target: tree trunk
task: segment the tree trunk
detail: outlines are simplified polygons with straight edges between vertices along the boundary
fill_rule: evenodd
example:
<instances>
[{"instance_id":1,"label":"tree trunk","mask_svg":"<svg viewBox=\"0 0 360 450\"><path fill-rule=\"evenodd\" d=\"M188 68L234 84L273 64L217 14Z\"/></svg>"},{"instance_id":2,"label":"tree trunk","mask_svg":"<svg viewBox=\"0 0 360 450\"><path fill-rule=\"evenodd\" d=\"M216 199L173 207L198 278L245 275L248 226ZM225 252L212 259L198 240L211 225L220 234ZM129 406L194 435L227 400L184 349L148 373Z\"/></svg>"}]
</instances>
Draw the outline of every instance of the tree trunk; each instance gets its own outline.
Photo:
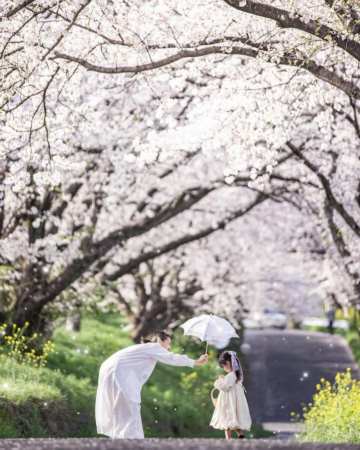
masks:
<instances>
[{"instance_id":1,"label":"tree trunk","mask_svg":"<svg viewBox=\"0 0 360 450\"><path fill-rule=\"evenodd\" d=\"M159 330L166 329L171 322L171 318L166 313L166 308L164 311L160 311L157 308L156 311L147 311L146 314L133 316L132 322L133 324L132 339L137 343L141 342L141 339L148 336L153 333ZM162 304L161 309L165 308Z\"/></svg>"},{"instance_id":2,"label":"tree trunk","mask_svg":"<svg viewBox=\"0 0 360 450\"><path fill-rule=\"evenodd\" d=\"M78 311L76 312L67 318L66 323L66 329L71 332L80 332L81 328L81 315L80 311Z\"/></svg>"},{"instance_id":3,"label":"tree trunk","mask_svg":"<svg viewBox=\"0 0 360 450\"><path fill-rule=\"evenodd\" d=\"M158 330L159 328L162 329L161 325L160 323L158 327L154 325L153 321L144 319L145 320L138 320L136 324L135 323L131 334L132 338L135 343L140 343L142 338L144 338L148 336Z\"/></svg>"},{"instance_id":4,"label":"tree trunk","mask_svg":"<svg viewBox=\"0 0 360 450\"><path fill-rule=\"evenodd\" d=\"M36 297L30 297L20 298L11 312L9 312L7 322L9 327L15 324L22 329L26 325L25 335L30 335L34 333L44 334L48 334L51 327L49 321L45 317L41 303L36 301Z\"/></svg>"},{"instance_id":5,"label":"tree trunk","mask_svg":"<svg viewBox=\"0 0 360 450\"><path fill-rule=\"evenodd\" d=\"M0 324L6 323L7 319L7 317L5 313L1 311L0 312Z\"/></svg>"}]
</instances>

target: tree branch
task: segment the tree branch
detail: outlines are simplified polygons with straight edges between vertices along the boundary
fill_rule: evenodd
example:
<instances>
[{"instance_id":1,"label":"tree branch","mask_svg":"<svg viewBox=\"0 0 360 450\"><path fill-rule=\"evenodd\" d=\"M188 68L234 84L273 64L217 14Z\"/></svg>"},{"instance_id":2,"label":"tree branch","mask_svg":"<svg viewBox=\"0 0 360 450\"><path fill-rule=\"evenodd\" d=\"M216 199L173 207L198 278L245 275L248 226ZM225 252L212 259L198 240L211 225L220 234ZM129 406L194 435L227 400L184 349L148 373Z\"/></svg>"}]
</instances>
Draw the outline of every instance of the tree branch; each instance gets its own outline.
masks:
<instances>
[{"instance_id":1,"label":"tree branch","mask_svg":"<svg viewBox=\"0 0 360 450\"><path fill-rule=\"evenodd\" d=\"M317 167L306 157L302 151L290 142L286 142L288 147L297 157L303 161L305 165L316 175L322 185L328 201L343 219L353 232L360 238L360 226L351 215L347 210L344 205L337 200L332 191L330 182L325 175L321 173Z\"/></svg>"},{"instance_id":2,"label":"tree branch","mask_svg":"<svg viewBox=\"0 0 360 450\"><path fill-rule=\"evenodd\" d=\"M330 202L326 201L325 204L325 213L332 238L336 248L339 254L344 260L344 267L347 274L352 281L353 288L356 296L356 304L360 299L360 277L358 272L354 272L350 269L349 264L349 259L352 255L348 249L343 237L341 231L336 224L334 218L334 207Z\"/></svg>"},{"instance_id":3,"label":"tree branch","mask_svg":"<svg viewBox=\"0 0 360 450\"><path fill-rule=\"evenodd\" d=\"M24 9L31 4L35 2L35 0L25 0L20 4L6 13L5 16L8 19L16 14L23 9ZM1 17L0 20L1 22Z\"/></svg>"},{"instance_id":4,"label":"tree branch","mask_svg":"<svg viewBox=\"0 0 360 450\"><path fill-rule=\"evenodd\" d=\"M247 0L245 6L239 6L239 0L224 0L225 3L237 10L261 17L270 19L275 21L279 27L295 29L313 35L323 40L327 40L329 36L336 45L359 61L360 59L360 43L349 38L349 36L343 36L335 30L326 25L314 20L305 20L298 15L294 15L289 11L266 4L251 0Z\"/></svg>"},{"instance_id":5,"label":"tree branch","mask_svg":"<svg viewBox=\"0 0 360 450\"><path fill-rule=\"evenodd\" d=\"M129 273L142 263L156 258L172 251L184 245L204 238L221 229L225 229L226 225L248 213L255 207L267 200L268 196L264 194L258 194L255 200L250 203L246 208L242 208L228 215L218 222L216 226L209 226L198 232L193 234L187 234L164 245L143 253L136 257L130 260L125 264L121 266L111 274L102 275L102 282L111 282L116 280L122 276Z\"/></svg>"},{"instance_id":6,"label":"tree branch","mask_svg":"<svg viewBox=\"0 0 360 450\"><path fill-rule=\"evenodd\" d=\"M264 57L264 62L269 62L266 60L273 58L275 63L286 66L295 67L306 70L318 78L338 88L353 98L360 99L360 89L353 83L340 76L336 72L332 71L310 59L305 59L300 56L288 54L274 56L262 50L248 47L231 46L225 47L222 45L212 45L204 47L182 49L172 55L147 63L130 66L123 66L107 67L93 64L82 58L80 58L56 51L55 50L53 59L61 59L78 64L90 71L107 74L121 74L130 73L135 74L152 70L169 65L184 59L203 57L217 54L243 56L253 58Z\"/></svg>"},{"instance_id":7,"label":"tree branch","mask_svg":"<svg viewBox=\"0 0 360 450\"><path fill-rule=\"evenodd\" d=\"M44 306L50 302L87 271L92 265L109 252L112 248L122 245L131 238L139 236L145 233L151 229L175 217L182 212L190 208L212 192L217 187L213 186L208 186L199 188L189 188L157 211L154 217L149 218L147 217L137 223L128 225L118 230L113 231L98 242L93 242L90 236L86 236L81 244L83 251L83 255L76 258L48 285L46 290L38 295L38 299L34 303L34 307Z\"/></svg>"},{"instance_id":8,"label":"tree branch","mask_svg":"<svg viewBox=\"0 0 360 450\"><path fill-rule=\"evenodd\" d=\"M61 42L64 38L65 37L65 33L69 31L74 25L76 21L84 9L90 4L92 0L85 0L83 4L81 4L79 8L74 15L72 20L64 32L60 34L60 35L53 45L48 49L46 53L42 56L41 61L44 61L47 57Z\"/></svg>"}]
</instances>

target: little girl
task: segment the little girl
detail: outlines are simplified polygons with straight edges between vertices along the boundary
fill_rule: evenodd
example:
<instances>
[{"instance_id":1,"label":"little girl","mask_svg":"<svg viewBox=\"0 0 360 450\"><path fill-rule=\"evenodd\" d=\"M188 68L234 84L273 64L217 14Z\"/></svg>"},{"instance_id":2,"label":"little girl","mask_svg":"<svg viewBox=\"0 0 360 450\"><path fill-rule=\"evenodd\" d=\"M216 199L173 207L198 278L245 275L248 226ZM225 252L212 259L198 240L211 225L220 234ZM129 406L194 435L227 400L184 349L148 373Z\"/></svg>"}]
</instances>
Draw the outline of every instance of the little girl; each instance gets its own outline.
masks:
<instances>
[{"instance_id":1,"label":"little girl","mask_svg":"<svg viewBox=\"0 0 360 450\"><path fill-rule=\"evenodd\" d=\"M238 438L244 438L243 430L249 430L251 426L251 419L247 402L244 392L243 384L243 372L238 358L236 353L232 351L224 351L219 358L219 365L227 372L227 376L221 376L215 381L214 385L215 389L219 390L219 394L216 400L215 409L210 425L214 428L224 430L226 439L232 439L232 432L236 433Z\"/></svg>"}]
</instances>

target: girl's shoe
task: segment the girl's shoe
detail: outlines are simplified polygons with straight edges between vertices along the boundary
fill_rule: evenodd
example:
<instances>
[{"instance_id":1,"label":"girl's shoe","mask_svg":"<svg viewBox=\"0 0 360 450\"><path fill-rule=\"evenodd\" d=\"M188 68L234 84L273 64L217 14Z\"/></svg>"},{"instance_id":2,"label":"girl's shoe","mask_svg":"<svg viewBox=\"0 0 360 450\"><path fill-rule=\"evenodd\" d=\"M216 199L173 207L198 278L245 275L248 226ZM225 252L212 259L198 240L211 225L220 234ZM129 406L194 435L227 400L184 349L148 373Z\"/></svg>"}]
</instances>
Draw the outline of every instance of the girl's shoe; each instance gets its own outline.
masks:
<instances>
[{"instance_id":1,"label":"girl's shoe","mask_svg":"<svg viewBox=\"0 0 360 450\"><path fill-rule=\"evenodd\" d=\"M244 439L245 437L245 435L243 431L239 429L239 430L236 431L236 432L238 439Z\"/></svg>"}]
</instances>

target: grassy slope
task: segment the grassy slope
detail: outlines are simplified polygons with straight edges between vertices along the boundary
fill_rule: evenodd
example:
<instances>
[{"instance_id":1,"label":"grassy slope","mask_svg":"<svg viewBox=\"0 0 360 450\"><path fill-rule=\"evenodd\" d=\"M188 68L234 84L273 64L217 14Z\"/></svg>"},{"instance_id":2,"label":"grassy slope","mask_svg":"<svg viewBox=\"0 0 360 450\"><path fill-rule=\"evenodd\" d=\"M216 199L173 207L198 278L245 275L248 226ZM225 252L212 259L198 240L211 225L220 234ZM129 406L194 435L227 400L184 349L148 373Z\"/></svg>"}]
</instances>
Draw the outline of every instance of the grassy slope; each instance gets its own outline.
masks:
<instances>
[{"instance_id":1,"label":"grassy slope","mask_svg":"<svg viewBox=\"0 0 360 450\"><path fill-rule=\"evenodd\" d=\"M352 330L346 336L353 353L356 360L359 365L360 365L360 340L359 336L356 331Z\"/></svg>"},{"instance_id":2,"label":"grassy slope","mask_svg":"<svg viewBox=\"0 0 360 450\"><path fill-rule=\"evenodd\" d=\"M6 437L64 435L78 435L85 436L92 432L90 425L91 415L88 411L88 405L94 394L93 389L87 379L77 379L73 375L65 377L58 371L46 369L37 369L20 365L5 357L0 357L0 437Z\"/></svg>"}]
</instances>

